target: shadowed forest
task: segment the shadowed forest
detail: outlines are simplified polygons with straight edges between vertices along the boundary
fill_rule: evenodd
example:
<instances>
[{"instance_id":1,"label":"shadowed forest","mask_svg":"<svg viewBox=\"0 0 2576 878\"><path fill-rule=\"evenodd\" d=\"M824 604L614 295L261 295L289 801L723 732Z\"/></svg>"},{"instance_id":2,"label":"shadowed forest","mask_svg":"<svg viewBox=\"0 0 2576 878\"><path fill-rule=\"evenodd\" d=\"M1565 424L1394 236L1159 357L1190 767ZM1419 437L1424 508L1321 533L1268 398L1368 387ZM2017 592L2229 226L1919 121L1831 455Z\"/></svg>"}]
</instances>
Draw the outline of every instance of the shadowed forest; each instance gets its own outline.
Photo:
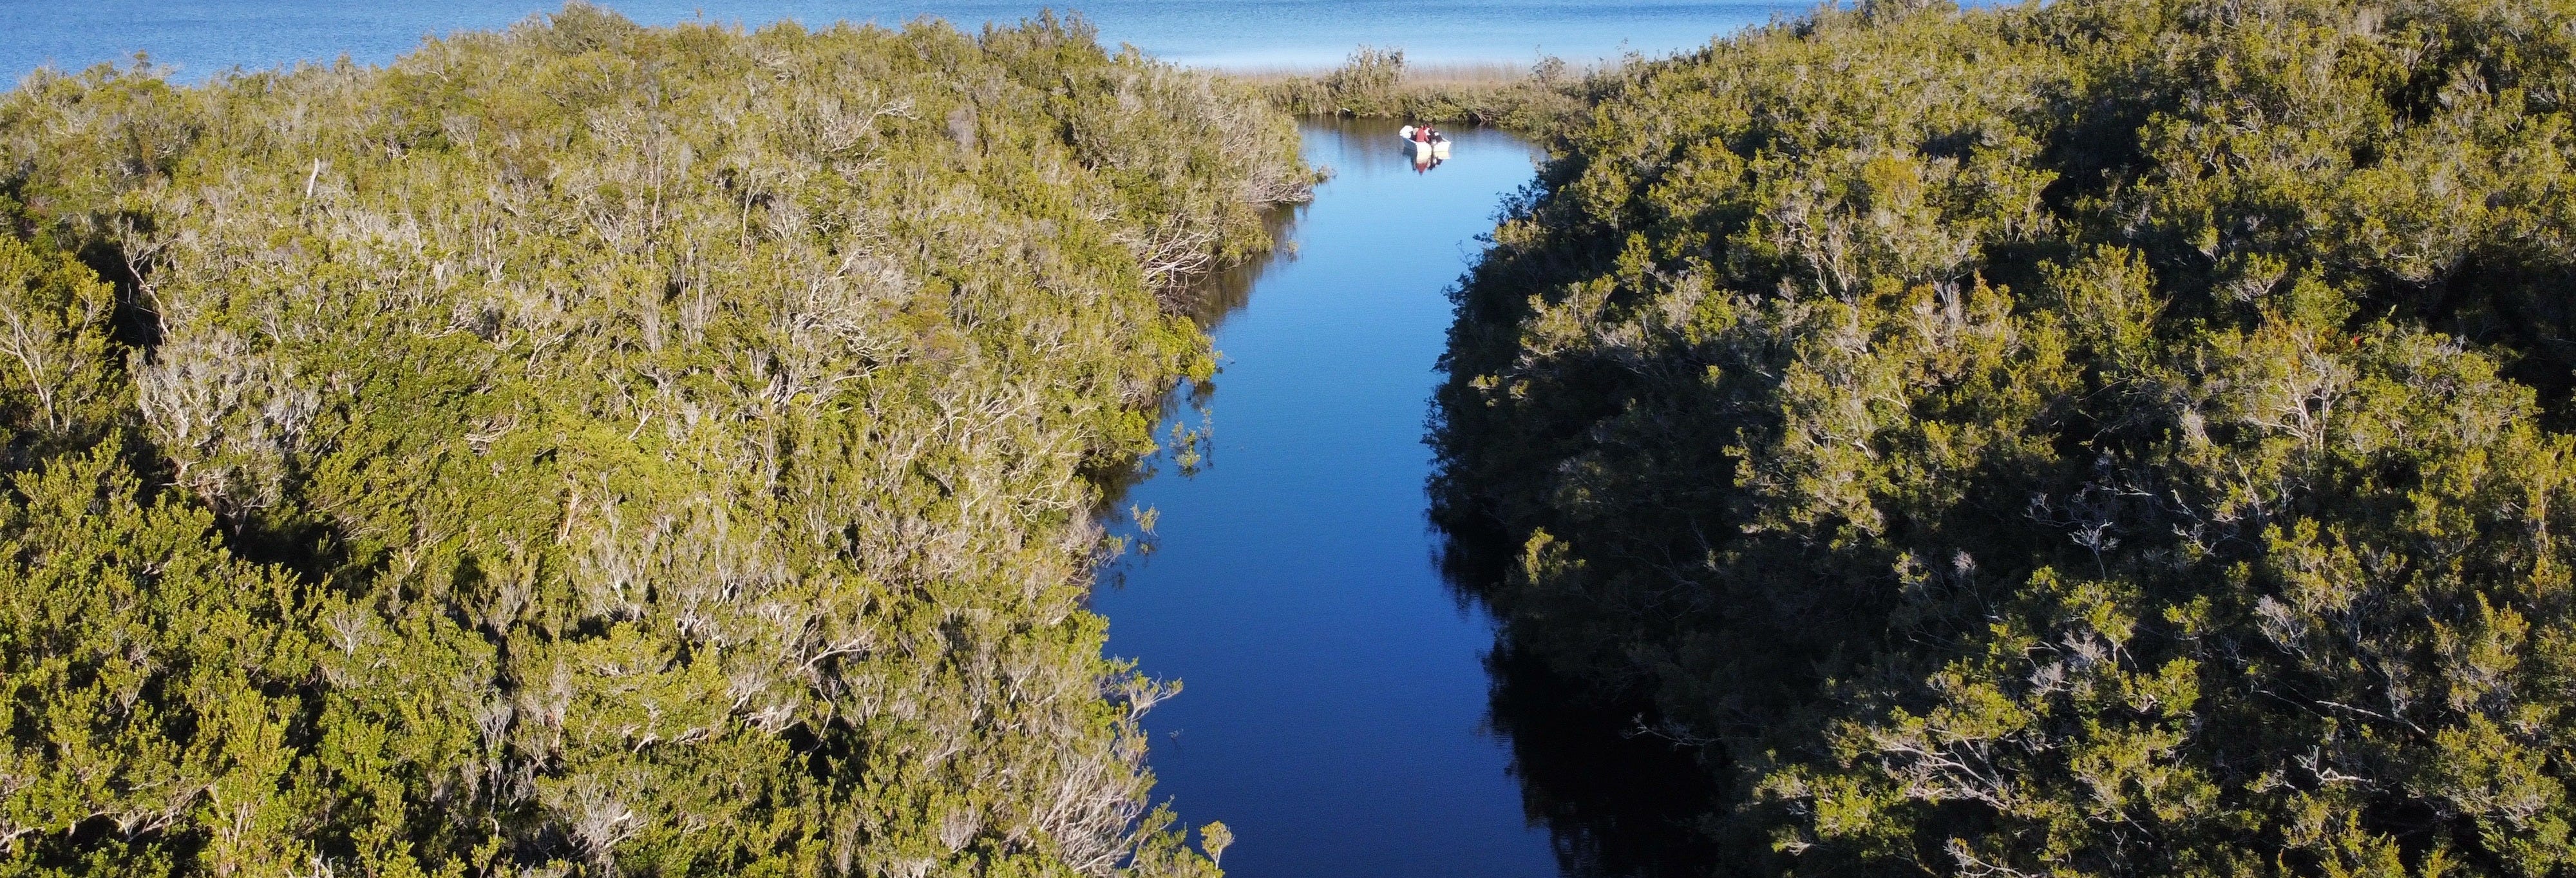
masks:
<instances>
[{"instance_id":1,"label":"shadowed forest","mask_svg":"<svg viewBox=\"0 0 2576 878\"><path fill-rule=\"evenodd\" d=\"M2576 738L2576 542L2576 391L2568 293L2576 274L2569 104L2576 96L2576 4L2269 0L2061 1L1966 13L1941 3L1872 2L1758 29L1694 55L1634 66L1550 141L1552 159L1495 233L1496 247L1462 284L1436 426L1438 516L1458 537L1466 581L1504 617L1497 721L1541 716L1506 705L1549 686L1631 712L1631 735L1692 758L1708 782L1660 818L1634 819L1635 791L1597 789L1522 752L1533 816L1552 820L1568 859L1604 874L1643 873L1586 846L1645 834L1696 859L1656 875L2565 875L2576 863L2569 792Z\"/></svg>"},{"instance_id":2,"label":"shadowed forest","mask_svg":"<svg viewBox=\"0 0 2576 878\"><path fill-rule=\"evenodd\" d=\"M434 41L387 68L302 67L176 87L151 68L36 74L0 103L0 570L0 874L1209 875L1216 870L1150 802L1136 718L1163 689L1102 657L1103 622L1082 607L1096 558L1113 549L1094 520L1102 476L1152 447L1153 409L1174 381L1212 368L1185 294L1189 277L1268 249L1263 211L1311 191L1292 126L1247 89L1098 46L1086 27L1046 18L1004 28L645 28L580 4L512 29Z\"/></svg>"}]
</instances>

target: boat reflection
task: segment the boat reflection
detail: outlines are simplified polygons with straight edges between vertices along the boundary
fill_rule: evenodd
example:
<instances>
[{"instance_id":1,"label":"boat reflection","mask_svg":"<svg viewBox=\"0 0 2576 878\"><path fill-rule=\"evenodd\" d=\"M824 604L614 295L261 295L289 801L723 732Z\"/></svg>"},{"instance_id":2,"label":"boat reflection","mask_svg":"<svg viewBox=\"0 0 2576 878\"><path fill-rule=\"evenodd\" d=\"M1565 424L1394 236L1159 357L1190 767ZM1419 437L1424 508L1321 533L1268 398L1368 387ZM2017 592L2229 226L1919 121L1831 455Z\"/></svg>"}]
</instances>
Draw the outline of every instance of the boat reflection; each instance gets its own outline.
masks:
<instances>
[{"instance_id":1,"label":"boat reflection","mask_svg":"<svg viewBox=\"0 0 2576 878\"><path fill-rule=\"evenodd\" d=\"M1408 124L1398 130L1397 135L1405 154L1411 161L1413 168L1418 175L1436 167L1449 158L1451 150L1451 140L1445 135L1427 126L1417 126Z\"/></svg>"}]
</instances>

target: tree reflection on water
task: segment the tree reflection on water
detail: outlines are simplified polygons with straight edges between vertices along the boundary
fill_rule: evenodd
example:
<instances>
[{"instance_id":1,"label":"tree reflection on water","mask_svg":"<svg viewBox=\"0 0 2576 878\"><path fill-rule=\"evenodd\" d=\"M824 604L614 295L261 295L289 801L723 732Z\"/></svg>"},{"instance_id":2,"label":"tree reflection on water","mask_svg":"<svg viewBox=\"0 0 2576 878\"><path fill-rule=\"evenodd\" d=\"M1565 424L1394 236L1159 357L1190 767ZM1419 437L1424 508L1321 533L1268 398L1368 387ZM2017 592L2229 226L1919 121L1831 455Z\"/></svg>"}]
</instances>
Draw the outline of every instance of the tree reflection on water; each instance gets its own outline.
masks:
<instances>
[{"instance_id":1,"label":"tree reflection on water","mask_svg":"<svg viewBox=\"0 0 2576 878\"><path fill-rule=\"evenodd\" d=\"M1563 875L1569 878L1677 878L1710 874L1717 856L1706 821L1719 810L1719 791L1699 759L1717 754L1654 732L1658 722L1644 694L1616 681L1581 680L1549 665L1538 645L1522 641L1510 619L1497 611L1502 620L1485 664L1491 676L1488 724L1510 745L1511 772L1521 785L1525 816L1547 828ZM1481 602L1506 573L1514 553L1496 535L1445 531L1440 568L1462 602Z\"/></svg>"}]
</instances>

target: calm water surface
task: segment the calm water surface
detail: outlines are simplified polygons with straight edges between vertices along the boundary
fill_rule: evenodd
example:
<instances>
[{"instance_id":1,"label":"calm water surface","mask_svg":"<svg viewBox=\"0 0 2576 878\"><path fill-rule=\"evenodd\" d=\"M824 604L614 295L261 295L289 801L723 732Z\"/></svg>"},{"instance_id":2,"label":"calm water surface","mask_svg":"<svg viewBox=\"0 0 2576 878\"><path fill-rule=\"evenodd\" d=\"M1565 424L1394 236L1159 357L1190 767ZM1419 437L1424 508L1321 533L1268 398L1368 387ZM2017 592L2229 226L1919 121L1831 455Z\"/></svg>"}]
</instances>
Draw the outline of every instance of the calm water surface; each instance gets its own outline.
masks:
<instances>
[{"instance_id":1,"label":"calm water surface","mask_svg":"<svg viewBox=\"0 0 2576 878\"><path fill-rule=\"evenodd\" d=\"M1159 789L1191 823L1223 819L1239 837L1223 862L1234 876L1556 876L1548 835L1525 818L1508 744L1487 729L1489 679L1480 658L1494 642L1491 623L1443 584L1425 518L1423 421L1452 309L1443 292L1469 263L1503 196L1532 179L1534 149L1497 131L1458 131L1453 160L1421 174L1400 154L1393 123L1310 123L1303 129L1308 160L1338 171L1289 227L1296 255L1259 269L1246 300L1214 329L1222 370L1199 410L1181 409L1180 424L1212 424L1209 459L1195 476L1166 470L1133 490L1127 500L1159 510L1158 547L1094 600L1111 622L1111 653L1136 659L1145 673L1182 679L1187 690L1149 715Z\"/></svg>"},{"instance_id":2,"label":"calm water surface","mask_svg":"<svg viewBox=\"0 0 2576 878\"><path fill-rule=\"evenodd\" d=\"M1048 4L1090 17L1106 44L1130 43L1157 57L1198 66L1324 65L1337 62L1358 44L1401 47L1415 60L1533 60L1544 53L1581 61L1632 51L1656 56L1705 45L1713 35L1812 8L1812 4L1729 0L1473 0L1092 0ZM300 60L328 61L344 54L361 63L382 64L417 45L424 35L504 27L532 14L559 9L560 0L441 0L434 2L311 0L0 0L0 73L11 82L45 62L71 69L147 51L155 61L177 66L180 79L198 79L233 67L264 68ZM843 20L898 25L922 16L941 17L971 30L988 21L1014 22L1036 13L1041 2L827 0L593 0L646 24L702 19L758 25L787 18L816 27Z\"/></svg>"}]
</instances>

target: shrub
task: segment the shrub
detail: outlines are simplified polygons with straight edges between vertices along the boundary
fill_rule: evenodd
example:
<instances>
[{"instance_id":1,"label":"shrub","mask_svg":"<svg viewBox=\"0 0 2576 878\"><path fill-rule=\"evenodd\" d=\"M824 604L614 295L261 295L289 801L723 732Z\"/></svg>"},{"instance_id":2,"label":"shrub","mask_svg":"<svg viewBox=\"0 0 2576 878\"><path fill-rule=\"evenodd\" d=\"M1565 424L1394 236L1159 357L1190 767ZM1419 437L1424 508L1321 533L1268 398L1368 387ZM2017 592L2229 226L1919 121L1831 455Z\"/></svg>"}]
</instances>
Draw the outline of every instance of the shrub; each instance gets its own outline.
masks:
<instances>
[{"instance_id":1,"label":"shrub","mask_svg":"<svg viewBox=\"0 0 2576 878\"><path fill-rule=\"evenodd\" d=\"M1101 656L1104 623L1082 607L1099 540L1090 478L1150 447L1151 410L1176 377L1210 369L1205 336L1180 314L1188 273L1267 248L1262 213L1308 191L1292 128L1246 89L1098 47L1085 25L1048 18L970 36L950 29L643 27L580 4L507 30L431 41L387 68L301 67L174 87L149 70L37 73L0 100L0 325L9 483L0 501L0 872L1212 875L1149 800L1136 717L1164 690Z\"/></svg>"}]
</instances>

